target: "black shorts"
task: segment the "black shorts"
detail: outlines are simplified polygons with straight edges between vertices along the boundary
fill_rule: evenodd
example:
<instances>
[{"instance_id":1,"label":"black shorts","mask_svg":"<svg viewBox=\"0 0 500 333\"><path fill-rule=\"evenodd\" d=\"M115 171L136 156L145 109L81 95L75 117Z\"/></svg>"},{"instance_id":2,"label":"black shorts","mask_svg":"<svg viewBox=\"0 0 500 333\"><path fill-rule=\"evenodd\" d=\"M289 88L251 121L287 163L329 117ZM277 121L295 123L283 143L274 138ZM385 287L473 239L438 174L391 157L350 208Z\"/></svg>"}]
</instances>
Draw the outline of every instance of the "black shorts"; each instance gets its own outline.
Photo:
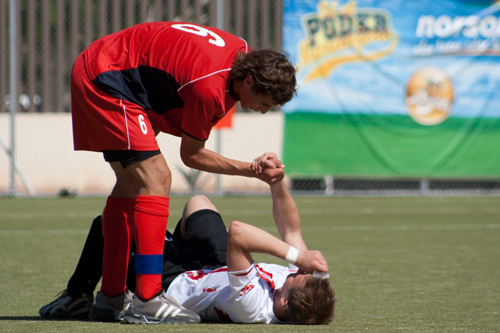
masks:
<instances>
[{"instance_id":1,"label":"black shorts","mask_svg":"<svg viewBox=\"0 0 500 333\"><path fill-rule=\"evenodd\" d=\"M163 289L167 290L171 283L178 275L190 270L209 269L215 269L226 265L227 239L227 230L220 215L216 211L205 209L196 212L189 216L186 222L186 238L182 237L180 231L180 220L174 231L173 235L167 231L165 242L164 251L162 282Z\"/></svg>"},{"instance_id":2,"label":"black shorts","mask_svg":"<svg viewBox=\"0 0 500 333\"><path fill-rule=\"evenodd\" d=\"M148 151L123 150L108 150L103 152L103 155L106 162L115 162L119 161L121 165L124 169L130 165L137 162L141 161L160 154L161 152L160 150Z\"/></svg>"}]
</instances>

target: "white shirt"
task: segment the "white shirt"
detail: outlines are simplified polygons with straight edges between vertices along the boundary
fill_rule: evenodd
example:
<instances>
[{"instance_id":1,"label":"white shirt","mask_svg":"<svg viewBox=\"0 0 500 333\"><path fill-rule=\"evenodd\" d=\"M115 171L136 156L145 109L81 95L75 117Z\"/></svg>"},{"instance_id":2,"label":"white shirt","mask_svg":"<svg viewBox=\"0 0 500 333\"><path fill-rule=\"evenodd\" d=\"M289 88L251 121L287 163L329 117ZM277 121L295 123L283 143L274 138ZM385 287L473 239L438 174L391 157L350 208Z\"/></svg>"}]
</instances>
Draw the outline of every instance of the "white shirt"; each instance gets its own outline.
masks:
<instances>
[{"instance_id":1,"label":"white shirt","mask_svg":"<svg viewBox=\"0 0 500 333\"><path fill-rule=\"evenodd\" d=\"M167 295L175 297L184 307L197 313L206 321L242 323L283 323L275 317L273 310L273 298L276 291L282 287L288 275L297 272L297 270L274 264L261 263L257 265L253 264L246 270L229 273L226 266L215 270L188 271L178 276L171 284L167 291Z\"/></svg>"}]
</instances>

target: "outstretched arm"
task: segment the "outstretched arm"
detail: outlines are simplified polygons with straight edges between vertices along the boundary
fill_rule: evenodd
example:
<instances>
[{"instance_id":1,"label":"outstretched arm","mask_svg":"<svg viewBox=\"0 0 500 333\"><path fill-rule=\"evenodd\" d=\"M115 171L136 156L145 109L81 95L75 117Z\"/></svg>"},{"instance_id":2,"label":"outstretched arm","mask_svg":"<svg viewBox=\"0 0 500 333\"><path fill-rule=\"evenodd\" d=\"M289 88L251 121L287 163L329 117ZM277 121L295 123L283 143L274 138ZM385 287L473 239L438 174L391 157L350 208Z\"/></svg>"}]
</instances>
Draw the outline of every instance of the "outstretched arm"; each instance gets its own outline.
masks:
<instances>
[{"instance_id":1,"label":"outstretched arm","mask_svg":"<svg viewBox=\"0 0 500 333\"><path fill-rule=\"evenodd\" d=\"M227 158L215 152L205 148L205 142L197 140L184 134L183 133L181 145L181 159L186 166L199 170L213 173L231 175L236 175L257 178L269 184L273 184L282 180L284 176L284 171L282 167L272 169L256 170L252 168L252 164L248 162L244 162Z\"/></svg>"},{"instance_id":2,"label":"outstretched arm","mask_svg":"<svg viewBox=\"0 0 500 333\"><path fill-rule=\"evenodd\" d=\"M227 256L228 267L230 271L237 271L247 269L252 262L251 252L269 254L285 260L291 247L298 249L299 251L296 261L292 263L301 269L307 271L328 271L328 267L326 261L320 251L309 251L302 237L299 213L295 203L286 186L285 182L282 181L271 185L271 191L273 203L273 215L281 240L268 233L261 229L241 222L233 221L229 230ZM266 153L252 162L252 169L276 169L278 164L282 169L284 167L274 154L270 153Z\"/></svg>"},{"instance_id":3,"label":"outstretched arm","mask_svg":"<svg viewBox=\"0 0 500 333\"><path fill-rule=\"evenodd\" d=\"M273 203L273 215L277 229L283 241L292 246L300 250L307 250L307 246L303 240L301 232L301 226L299 214L295 202L290 194L284 181L281 181L270 185ZM258 170L276 169L278 167L284 168L284 165L278 159L276 155L272 153L267 153L255 159L252 163L252 168Z\"/></svg>"},{"instance_id":4,"label":"outstretched arm","mask_svg":"<svg viewBox=\"0 0 500 333\"><path fill-rule=\"evenodd\" d=\"M237 221L233 221L229 229L227 251L227 263L229 271L237 271L246 270L254 262L250 253L265 253L279 258L285 260L290 247L290 245L261 229L245 223ZM306 249L301 249L295 263L301 270L308 271L328 271L328 267L326 261L320 251L310 251Z\"/></svg>"},{"instance_id":5,"label":"outstretched arm","mask_svg":"<svg viewBox=\"0 0 500 333\"><path fill-rule=\"evenodd\" d=\"M300 217L295 202L290 194L284 181L279 182L279 183L271 185L271 191L273 203L273 215L277 229L283 241L299 250L307 250L307 247L302 237Z\"/></svg>"}]
</instances>

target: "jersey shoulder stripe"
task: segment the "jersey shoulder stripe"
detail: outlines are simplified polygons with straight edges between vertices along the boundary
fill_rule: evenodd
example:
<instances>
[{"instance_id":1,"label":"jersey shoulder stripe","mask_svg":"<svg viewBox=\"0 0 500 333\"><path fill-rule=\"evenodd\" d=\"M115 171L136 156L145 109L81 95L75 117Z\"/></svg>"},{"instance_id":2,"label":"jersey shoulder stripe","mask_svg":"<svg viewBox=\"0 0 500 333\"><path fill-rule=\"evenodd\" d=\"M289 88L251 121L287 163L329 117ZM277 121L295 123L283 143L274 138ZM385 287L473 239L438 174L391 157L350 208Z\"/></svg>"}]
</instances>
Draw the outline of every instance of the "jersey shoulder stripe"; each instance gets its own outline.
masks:
<instances>
[{"instance_id":1,"label":"jersey shoulder stripe","mask_svg":"<svg viewBox=\"0 0 500 333\"><path fill-rule=\"evenodd\" d=\"M231 70L231 68L225 68L227 69L222 69L205 75L198 78L192 80L179 87L177 91L178 92L188 85L203 79L222 72L226 72ZM240 38L245 44L245 53L248 53L249 51L249 47L247 43L244 39Z\"/></svg>"}]
</instances>

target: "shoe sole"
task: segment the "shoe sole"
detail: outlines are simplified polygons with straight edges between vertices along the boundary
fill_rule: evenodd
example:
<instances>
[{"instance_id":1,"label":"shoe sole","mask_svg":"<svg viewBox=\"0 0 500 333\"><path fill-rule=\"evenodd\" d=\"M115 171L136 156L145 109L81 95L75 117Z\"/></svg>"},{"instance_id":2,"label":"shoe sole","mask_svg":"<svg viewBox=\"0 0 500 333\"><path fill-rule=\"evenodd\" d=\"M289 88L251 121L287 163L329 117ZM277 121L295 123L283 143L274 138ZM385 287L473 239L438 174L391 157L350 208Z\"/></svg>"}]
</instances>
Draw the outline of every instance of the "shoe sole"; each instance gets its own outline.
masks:
<instances>
[{"instance_id":1,"label":"shoe sole","mask_svg":"<svg viewBox=\"0 0 500 333\"><path fill-rule=\"evenodd\" d=\"M125 322L133 324L195 324L199 322L189 318L183 317L173 317L169 316L165 318L160 318L152 317L141 314L136 313L132 314L128 313L122 318Z\"/></svg>"}]
</instances>

